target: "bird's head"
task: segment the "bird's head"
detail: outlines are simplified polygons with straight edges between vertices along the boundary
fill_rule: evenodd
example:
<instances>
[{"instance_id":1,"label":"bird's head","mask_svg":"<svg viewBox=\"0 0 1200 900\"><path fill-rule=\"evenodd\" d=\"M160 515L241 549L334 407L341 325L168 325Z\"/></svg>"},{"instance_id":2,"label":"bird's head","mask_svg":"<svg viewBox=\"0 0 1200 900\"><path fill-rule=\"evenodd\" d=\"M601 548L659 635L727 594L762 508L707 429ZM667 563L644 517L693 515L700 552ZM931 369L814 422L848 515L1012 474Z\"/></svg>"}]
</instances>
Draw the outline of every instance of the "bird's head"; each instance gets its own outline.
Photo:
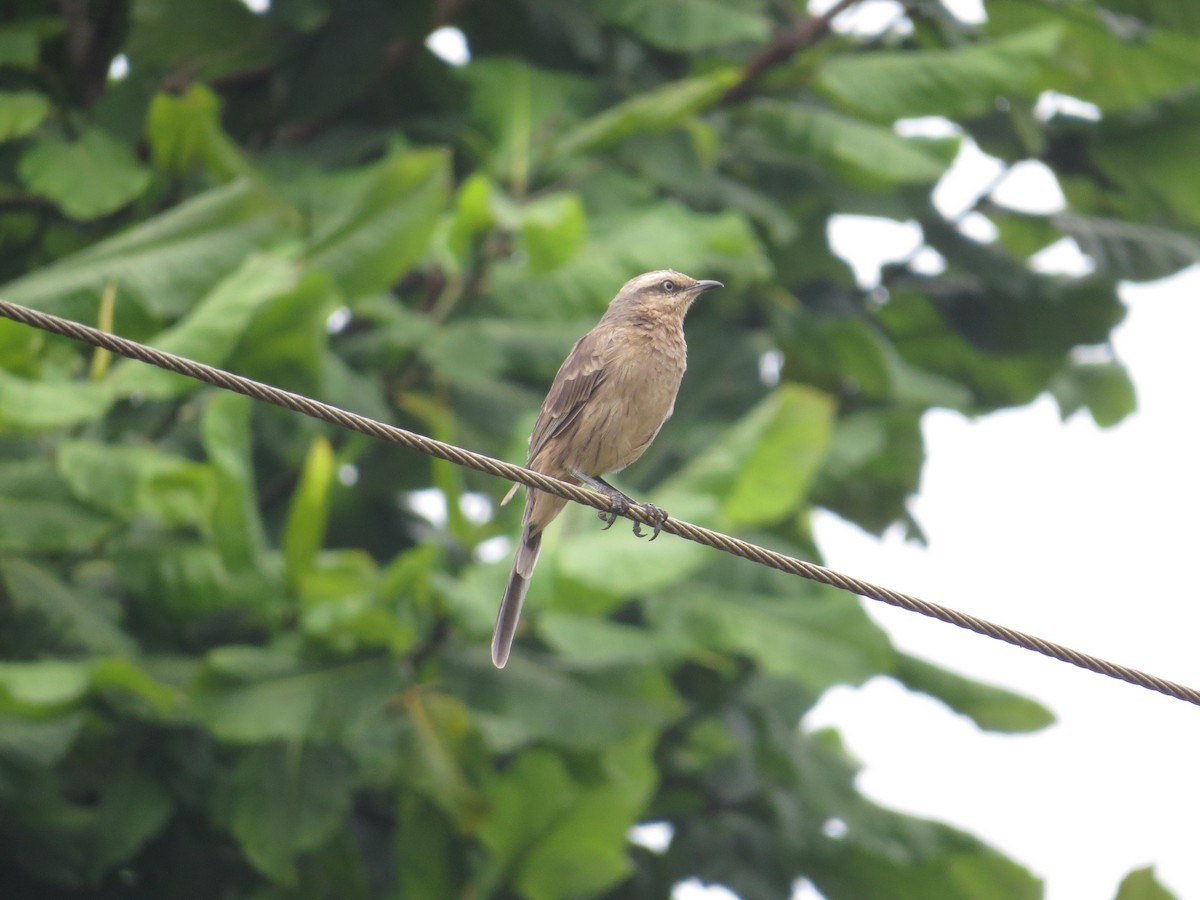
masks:
<instances>
[{"instance_id":1,"label":"bird's head","mask_svg":"<svg viewBox=\"0 0 1200 900\"><path fill-rule=\"evenodd\" d=\"M611 303L609 309L609 316L632 316L653 318L665 315L682 317L695 299L703 292L723 286L721 282L713 280L697 280L677 271L667 269L644 273L626 282Z\"/></svg>"}]
</instances>

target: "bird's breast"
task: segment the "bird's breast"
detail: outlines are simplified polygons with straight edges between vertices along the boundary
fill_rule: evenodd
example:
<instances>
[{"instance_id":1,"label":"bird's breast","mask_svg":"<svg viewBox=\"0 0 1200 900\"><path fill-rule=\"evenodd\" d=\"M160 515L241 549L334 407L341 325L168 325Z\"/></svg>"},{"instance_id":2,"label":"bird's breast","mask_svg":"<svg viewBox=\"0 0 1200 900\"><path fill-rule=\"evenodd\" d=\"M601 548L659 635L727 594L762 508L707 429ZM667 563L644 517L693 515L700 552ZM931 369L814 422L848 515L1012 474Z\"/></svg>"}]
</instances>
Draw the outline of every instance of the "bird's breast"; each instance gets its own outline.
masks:
<instances>
[{"instance_id":1,"label":"bird's breast","mask_svg":"<svg viewBox=\"0 0 1200 900\"><path fill-rule=\"evenodd\" d=\"M686 347L680 329L651 330L631 329L610 348L608 376L588 405L589 421L581 424L583 433L587 431L592 452L582 468L590 474L600 475L620 470L640 457L671 414L686 365Z\"/></svg>"}]
</instances>

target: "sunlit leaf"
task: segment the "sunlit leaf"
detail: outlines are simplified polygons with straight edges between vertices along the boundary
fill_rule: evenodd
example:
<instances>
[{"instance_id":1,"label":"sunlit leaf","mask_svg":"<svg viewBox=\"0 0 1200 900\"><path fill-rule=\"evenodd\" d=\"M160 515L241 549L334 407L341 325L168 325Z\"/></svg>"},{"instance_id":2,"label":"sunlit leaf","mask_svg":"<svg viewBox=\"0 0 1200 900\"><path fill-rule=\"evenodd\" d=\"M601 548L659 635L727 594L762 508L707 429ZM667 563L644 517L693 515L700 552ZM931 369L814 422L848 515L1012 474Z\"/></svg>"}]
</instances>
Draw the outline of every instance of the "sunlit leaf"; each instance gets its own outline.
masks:
<instances>
[{"instance_id":1,"label":"sunlit leaf","mask_svg":"<svg viewBox=\"0 0 1200 900\"><path fill-rule=\"evenodd\" d=\"M151 101L147 116L146 130L153 164L174 174L183 174L198 163L203 164L219 181L228 181L236 177L253 175L252 169L243 153L221 129L218 98L209 88L201 84L193 84L183 95L177 96L165 93L156 94Z\"/></svg>"},{"instance_id":2,"label":"sunlit leaf","mask_svg":"<svg viewBox=\"0 0 1200 900\"><path fill-rule=\"evenodd\" d=\"M310 448L289 510L283 536L283 549L288 582L296 586L312 568L318 551L323 545L329 512L329 496L333 475L333 452L329 443L322 438L315 441Z\"/></svg>"}]
</instances>

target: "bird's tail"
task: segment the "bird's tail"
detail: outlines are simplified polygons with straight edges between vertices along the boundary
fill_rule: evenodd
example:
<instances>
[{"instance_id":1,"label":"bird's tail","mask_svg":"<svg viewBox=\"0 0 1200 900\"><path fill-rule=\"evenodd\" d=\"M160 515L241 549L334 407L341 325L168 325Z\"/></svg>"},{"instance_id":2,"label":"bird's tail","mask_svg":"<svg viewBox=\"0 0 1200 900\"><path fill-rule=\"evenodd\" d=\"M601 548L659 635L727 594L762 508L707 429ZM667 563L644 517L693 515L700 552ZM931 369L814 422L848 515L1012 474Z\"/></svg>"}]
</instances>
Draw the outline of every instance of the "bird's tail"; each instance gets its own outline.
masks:
<instances>
[{"instance_id":1,"label":"bird's tail","mask_svg":"<svg viewBox=\"0 0 1200 900\"><path fill-rule=\"evenodd\" d=\"M503 668L507 662L530 579L539 554L542 532L539 528L535 533L530 525L526 524L524 528L497 617L492 644L492 659L496 668Z\"/></svg>"}]
</instances>

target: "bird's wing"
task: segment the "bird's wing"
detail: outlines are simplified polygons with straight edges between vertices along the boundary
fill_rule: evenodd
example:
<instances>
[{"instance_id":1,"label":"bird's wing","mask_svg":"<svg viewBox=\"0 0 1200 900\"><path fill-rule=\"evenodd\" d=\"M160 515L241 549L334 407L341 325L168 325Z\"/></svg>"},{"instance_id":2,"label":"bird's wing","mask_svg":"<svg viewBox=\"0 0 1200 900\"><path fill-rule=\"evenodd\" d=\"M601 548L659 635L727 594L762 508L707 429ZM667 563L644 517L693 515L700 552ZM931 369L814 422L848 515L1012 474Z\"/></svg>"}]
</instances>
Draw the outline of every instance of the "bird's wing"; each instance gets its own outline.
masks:
<instances>
[{"instance_id":1,"label":"bird's wing","mask_svg":"<svg viewBox=\"0 0 1200 900\"><path fill-rule=\"evenodd\" d=\"M605 360L608 336L597 337L595 332L589 332L577 342L558 372L536 420L530 440L529 459L534 460L549 440L570 426L594 392L604 381L607 375Z\"/></svg>"}]
</instances>

